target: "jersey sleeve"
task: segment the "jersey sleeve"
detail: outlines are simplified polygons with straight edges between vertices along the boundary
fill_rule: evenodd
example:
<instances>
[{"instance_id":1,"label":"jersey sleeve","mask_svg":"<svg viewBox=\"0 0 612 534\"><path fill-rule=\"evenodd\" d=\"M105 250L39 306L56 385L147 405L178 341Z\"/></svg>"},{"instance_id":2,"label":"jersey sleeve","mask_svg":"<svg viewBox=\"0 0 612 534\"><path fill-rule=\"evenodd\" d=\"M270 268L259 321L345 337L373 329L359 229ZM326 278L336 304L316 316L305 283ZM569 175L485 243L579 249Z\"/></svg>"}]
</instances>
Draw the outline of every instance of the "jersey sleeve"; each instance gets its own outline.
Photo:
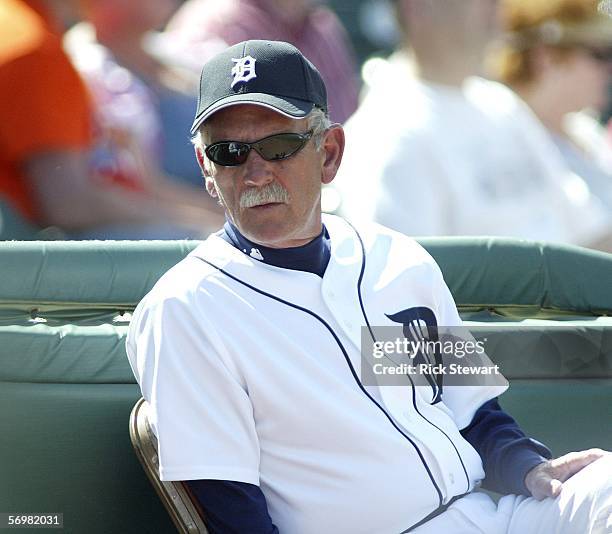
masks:
<instances>
[{"instance_id":1,"label":"jersey sleeve","mask_svg":"<svg viewBox=\"0 0 612 534\"><path fill-rule=\"evenodd\" d=\"M461 431L462 436L472 445L482 459L485 475L482 488L504 494L531 495L524 482L527 474L532 468L552 457L551 451L543 444L533 439L527 437L513 418L502 410L498 403L497 399L492 399L484 404L479 408L470 424Z\"/></svg>"},{"instance_id":2,"label":"jersey sleeve","mask_svg":"<svg viewBox=\"0 0 612 534\"><path fill-rule=\"evenodd\" d=\"M206 315L196 311L195 304L180 297L171 297L154 302L146 298L136 310L129 332L126 345L131 367L140 385L143 396L150 404L152 416L151 423L159 441L160 476L162 480L185 480L204 479L227 480L259 485L259 444L256 432L252 406L245 385Z\"/></svg>"},{"instance_id":3,"label":"jersey sleeve","mask_svg":"<svg viewBox=\"0 0 612 534\"><path fill-rule=\"evenodd\" d=\"M462 429L469 425L480 406L503 393L508 386L504 378L494 384L486 383L479 385L445 385L443 390L442 401L452 412L458 428ZM437 280L438 278L436 301L437 299L439 328L452 327L450 332L454 335L468 336L463 339L468 339L472 336L464 326L453 298L443 278L441 271L436 264Z\"/></svg>"},{"instance_id":4,"label":"jersey sleeve","mask_svg":"<svg viewBox=\"0 0 612 534\"><path fill-rule=\"evenodd\" d=\"M252 534L278 534L278 529L273 523L269 514L265 496L260 488L246 483L216 480L196 480L186 482L191 491L205 512L206 526L210 534L221 534L245 532Z\"/></svg>"}]
</instances>

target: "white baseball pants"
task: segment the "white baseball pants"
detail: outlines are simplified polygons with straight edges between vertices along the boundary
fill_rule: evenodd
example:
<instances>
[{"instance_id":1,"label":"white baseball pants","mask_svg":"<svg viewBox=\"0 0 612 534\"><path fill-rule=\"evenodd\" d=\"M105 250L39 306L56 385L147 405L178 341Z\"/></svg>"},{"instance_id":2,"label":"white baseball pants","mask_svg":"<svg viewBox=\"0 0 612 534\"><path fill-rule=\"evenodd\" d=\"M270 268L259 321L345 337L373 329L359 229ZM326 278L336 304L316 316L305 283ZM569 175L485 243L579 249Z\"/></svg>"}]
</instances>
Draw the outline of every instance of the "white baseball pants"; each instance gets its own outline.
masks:
<instances>
[{"instance_id":1,"label":"white baseball pants","mask_svg":"<svg viewBox=\"0 0 612 534\"><path fill-rule=\"evenodd\" d=\"M555 499L550 498L540 501L523 496L509 495L502 497L497 504L485 493L474 493L460 499L452 505L442 514L414 530L416 534L612 534L612 454L608 454L583 469L564 483L561 494Z\"/></svg>"}]
</instances>

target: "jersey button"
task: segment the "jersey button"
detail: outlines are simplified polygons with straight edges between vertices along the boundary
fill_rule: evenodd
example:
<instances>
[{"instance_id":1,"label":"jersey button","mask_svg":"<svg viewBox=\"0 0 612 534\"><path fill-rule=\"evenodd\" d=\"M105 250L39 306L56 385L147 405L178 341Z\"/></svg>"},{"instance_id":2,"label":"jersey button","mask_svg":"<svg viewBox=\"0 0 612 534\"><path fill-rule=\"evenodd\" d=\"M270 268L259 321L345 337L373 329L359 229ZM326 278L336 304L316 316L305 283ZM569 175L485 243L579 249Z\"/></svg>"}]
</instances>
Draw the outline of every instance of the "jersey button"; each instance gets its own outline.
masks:
<instances>
[{"instance_id":1,"label":"jersey button","mask_svg":"<svg viewBox=\"0 0 612 534\"><path fill-rule=\"evenodd\" d=\"M455 482L454 474L453 473L449 473L449 479L451 484L454 484Z\"/></svg>"}]
</instances>

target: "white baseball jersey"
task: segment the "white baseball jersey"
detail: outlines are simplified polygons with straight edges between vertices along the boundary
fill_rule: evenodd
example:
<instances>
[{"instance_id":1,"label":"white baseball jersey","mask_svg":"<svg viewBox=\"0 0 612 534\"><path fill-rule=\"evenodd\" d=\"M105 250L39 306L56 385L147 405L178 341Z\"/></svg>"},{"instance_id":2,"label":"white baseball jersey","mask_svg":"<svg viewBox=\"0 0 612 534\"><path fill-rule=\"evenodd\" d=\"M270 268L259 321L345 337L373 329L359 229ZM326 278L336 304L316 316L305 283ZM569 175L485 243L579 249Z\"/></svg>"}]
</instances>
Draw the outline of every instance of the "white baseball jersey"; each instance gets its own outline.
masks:
<instances>
[{"instance_id":1,"label":"white baseball jersey","mask_svg":"<svg viewBox=\"0 0 612 534\"><path fill-rule=\"evenodd\" d=\"M153 413L152 423L159 440L160 475L163 480L215 479L240 481L261 486L272 519L282 533L346 533L403 532L453 497L470 491L484 475L479 454L461 437L459 429L468 425L479 405L500 394L506 387L445 387L442 401L433 405L422 387L415 396L409 386L365 387L361 382L360 330L363 325L393 325L387 315L416 306L432 309L439 325L460 325L455 305L436 263L414 240L373 224L356 230L341 218L329 216L324 219L331 241L331 257L323 278L311 273L279 268L251 258L216 235L211 237L162 277L136 309L126 343L130 364Z\"/></svg>"}]
</instances>

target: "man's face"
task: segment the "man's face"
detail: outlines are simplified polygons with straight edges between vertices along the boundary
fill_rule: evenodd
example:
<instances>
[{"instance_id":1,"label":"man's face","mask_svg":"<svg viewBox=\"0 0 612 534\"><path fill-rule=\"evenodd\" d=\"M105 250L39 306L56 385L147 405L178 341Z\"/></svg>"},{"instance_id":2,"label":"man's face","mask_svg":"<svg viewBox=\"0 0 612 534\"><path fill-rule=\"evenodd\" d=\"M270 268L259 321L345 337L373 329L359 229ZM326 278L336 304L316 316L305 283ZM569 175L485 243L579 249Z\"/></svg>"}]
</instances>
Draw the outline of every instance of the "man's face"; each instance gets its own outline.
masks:
<instances>
[{"instance_id":1,"label":"man's face","mask_svg":"<svg viewBox=\"0 0 612 534\"><path fill-rule=\"evenodd\" d=\"M318 152L313 138L297 153L285 160L265 161L255 150L251 150L245 163L235 167L223 167L207 160L203 166L207 189L212 196L217 197L231 220L244 236L257 243L274 248L294 247L307 243L321 232L321 184L330 182L334 176L342 156L343 138L341 129L335 128L323 134L323 145ZM290 119L271 110L256 105L237 105L219 111L206 121L203 131L203 139L206 146L218 141L226 140L252 142L274 134L290 132L305 133L308 129L308 121ZM249 195L273 188L282 192L273 196L275 200L249 207L245 200ZM200 153L197 158L203 163Z\"/></svg>"},{"instance_id":2,"label":"man's face","mask_svg":"<svg viewBox=\"0 0 612 534\"><path fill-rule=\"evenodd\" d=\"M275 14L279 16L290 24L300 24L306 19L319 4L324 2L321 0L268 0L269 9L273 10Z\"/></svg>"},{"instance_id":3,"label":"man's face","mask_svg":"<svg viewBox=\"0 0 612 534\"><path fill-rule=\"evenodd\" d=\"M481 56L484 52L484 47L499 33L498 8L499 0L401 0L400 7L409 29L416 27L424 28L431 33L431 40L435 43L440 42L466 53Z\"/></svg>"},{"instance_id":4,"label":"man's face","mask_svg":"<svg viewBox=\"0 0 612 534\"><path fill-rule=\"evenodd\" d=\"M546 69L540 69L540 80L545 81L552 98L561 105L564 112L577 111L586 108L593 108L600 111L604 108L607 102L608 91L611 69L610 62L594 58L588 47L577 47L566 50L561 56L548 53L549 58Z\"/></svg>"},{"instance_id":5,"label":"man's face","mask_svg":"<svg viewBox=\"0 0 612 534\"><path fill-rule=\"evenodd\" d=\"M446 19L449 26L448 32L457 36L458 41L466 51L482 57L485 48L499 33L498 0L454 0L453 5L454 15ZM447 0L436 0L443 5L449 5Z\"/></svg>"}]
</instances>

